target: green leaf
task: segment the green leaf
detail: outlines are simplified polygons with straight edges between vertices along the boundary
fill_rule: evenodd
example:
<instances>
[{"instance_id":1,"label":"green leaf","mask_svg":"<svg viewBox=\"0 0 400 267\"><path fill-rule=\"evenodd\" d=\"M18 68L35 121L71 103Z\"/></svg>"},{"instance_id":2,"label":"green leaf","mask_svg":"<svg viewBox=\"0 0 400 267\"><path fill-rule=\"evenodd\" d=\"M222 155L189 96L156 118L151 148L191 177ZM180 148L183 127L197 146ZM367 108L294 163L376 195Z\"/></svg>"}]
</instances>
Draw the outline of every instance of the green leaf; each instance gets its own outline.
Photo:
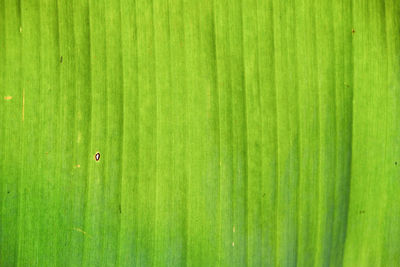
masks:
<instances>
[{"instance_id":1,"label":"green leaf","mask_svg":"<svg viewBox=\"0 0 400 267\"><path fill-rule=\"evenodd\" d=\"M0 266L361 266L397 266L400 261L400 14L400 2L395 0L204 0L200 1L184 0L0 0Z\"/></svg>"}]
</instances>

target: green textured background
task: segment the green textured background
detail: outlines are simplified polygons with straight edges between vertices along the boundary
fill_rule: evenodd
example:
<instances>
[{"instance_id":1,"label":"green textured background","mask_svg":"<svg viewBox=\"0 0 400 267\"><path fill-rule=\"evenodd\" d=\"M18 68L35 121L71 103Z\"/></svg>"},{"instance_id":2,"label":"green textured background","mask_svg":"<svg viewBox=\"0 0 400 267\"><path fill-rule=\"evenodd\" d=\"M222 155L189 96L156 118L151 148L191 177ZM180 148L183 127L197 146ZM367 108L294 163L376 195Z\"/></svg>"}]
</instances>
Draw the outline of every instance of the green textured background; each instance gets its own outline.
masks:
<instances>
[{"instance_id":1,"label":"green textured background","mask_svg":"<svg viewBox=\"0 0 400 267\"><path fill-rule=\"evenodd\" d=\"M60 0L0 0L0 266L304 266L395 267L400 265L400 2L396 0ZM100 162L93 160L97 150L101 153Z\"/></svg>"}]
</instances>

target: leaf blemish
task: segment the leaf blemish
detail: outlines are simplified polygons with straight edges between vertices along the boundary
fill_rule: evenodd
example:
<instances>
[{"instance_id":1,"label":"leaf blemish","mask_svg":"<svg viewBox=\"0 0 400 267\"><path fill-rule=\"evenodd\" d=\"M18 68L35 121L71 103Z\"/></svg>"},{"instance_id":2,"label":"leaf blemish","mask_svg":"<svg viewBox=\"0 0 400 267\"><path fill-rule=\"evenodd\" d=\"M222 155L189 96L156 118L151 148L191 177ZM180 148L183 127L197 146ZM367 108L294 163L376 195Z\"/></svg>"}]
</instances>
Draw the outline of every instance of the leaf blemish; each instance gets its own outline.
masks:
<instances>
[{"instance_id":1,"label":"leaf blemish","mask_svg":"<svg viewBox=\"0 0 400 267\"><path fill-rule=\"evenodd\" d=\"M23 87L23 92L22 107L22 121L24 121L24 111L25 97L25 90Z\"/></svg>"},{"instance_id":2,"label":"leaf blemish","mask_svg":"<svg viewBox=\"0 0 400 267\"><path fill-rule=\"evenodd\" d=\"M73 228L74 230L81 233L85 235L88 235L86 234L88 233L83 230L79 228Z\"/></svg>"},{"instance_id":3,"label":"leaf blemish","mask_svg":"<svg viewBox=\"0 0 400 267\"><path fill-rule=\"evenodd\" d=\"M95 160L98 161L100 160L100 154L98 151L95 155Z\"/></svg>"}]
</instances>

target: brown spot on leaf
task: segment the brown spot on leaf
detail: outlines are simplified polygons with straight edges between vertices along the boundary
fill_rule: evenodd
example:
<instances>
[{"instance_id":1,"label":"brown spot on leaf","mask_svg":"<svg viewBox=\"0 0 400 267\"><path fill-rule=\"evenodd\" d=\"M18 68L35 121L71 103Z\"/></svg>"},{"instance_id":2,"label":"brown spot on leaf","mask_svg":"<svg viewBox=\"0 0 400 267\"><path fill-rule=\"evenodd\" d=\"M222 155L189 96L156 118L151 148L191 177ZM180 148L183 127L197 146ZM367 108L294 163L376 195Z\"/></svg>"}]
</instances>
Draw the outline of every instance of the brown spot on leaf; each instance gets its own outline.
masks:
<instances>
[{"instance_id":1,"label":"brown spot on leaf","mask_svg":"<svg viewBox=\"0 0 400 267\"><path fill-rule=\"evenodd\" d=\"M88 236L89 237L91 236L86 232L83 230L79 228L73 228L73 230L74 230Z\"/></svg>"},{"instance_id":2,"label":"brown spot on leaf","mask_svg":"<svg viewBox=\"0 0 400 267\"><path fill-rule=\"evenodd\" d=\"M23 101L22 106L22 121L24 121L24 111L25 97L25 89L23 89L23 96L22 103Z\"/></svg>"},{"instance_id":3,"label":"brown spot on leaf","mask_svg":"<svg viewBox=\"0 0 400 267\"><path fill-rule=\"evenodd\" d=\"M80 143L81 141L82 136L81 132L78 132L77 138L77 142Z\"/></svg>"},{"instance_id":4,"label":"brown spot on leaf","mask_svg":"<svg viewBox=\"0 0 400 267\"><path fill-rule=\"evenodd\" d=\"M11 100L12 98L12 96L4 96L4 100Z\"/></svg>"}]
</instances>

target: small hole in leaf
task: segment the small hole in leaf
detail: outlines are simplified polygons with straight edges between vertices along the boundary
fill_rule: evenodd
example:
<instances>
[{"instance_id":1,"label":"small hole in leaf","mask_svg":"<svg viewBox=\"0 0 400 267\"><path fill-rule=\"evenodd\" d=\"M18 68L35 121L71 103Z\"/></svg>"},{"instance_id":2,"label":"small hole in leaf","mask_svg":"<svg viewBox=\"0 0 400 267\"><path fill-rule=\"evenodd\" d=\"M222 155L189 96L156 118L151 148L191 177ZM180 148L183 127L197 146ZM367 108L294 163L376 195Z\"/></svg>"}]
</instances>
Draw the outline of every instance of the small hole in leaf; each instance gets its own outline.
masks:
<instances>
[{"instance_id":1,"label":"small hole in leaf","mask_svg":"<svg viewBox=\"0 0 400 267\"><path fill-rule=\"evenodd\" d=\"M95 155L95 160L98 161L100 160L100 154L98 151Z\"/></svg>"}]
</instances>

